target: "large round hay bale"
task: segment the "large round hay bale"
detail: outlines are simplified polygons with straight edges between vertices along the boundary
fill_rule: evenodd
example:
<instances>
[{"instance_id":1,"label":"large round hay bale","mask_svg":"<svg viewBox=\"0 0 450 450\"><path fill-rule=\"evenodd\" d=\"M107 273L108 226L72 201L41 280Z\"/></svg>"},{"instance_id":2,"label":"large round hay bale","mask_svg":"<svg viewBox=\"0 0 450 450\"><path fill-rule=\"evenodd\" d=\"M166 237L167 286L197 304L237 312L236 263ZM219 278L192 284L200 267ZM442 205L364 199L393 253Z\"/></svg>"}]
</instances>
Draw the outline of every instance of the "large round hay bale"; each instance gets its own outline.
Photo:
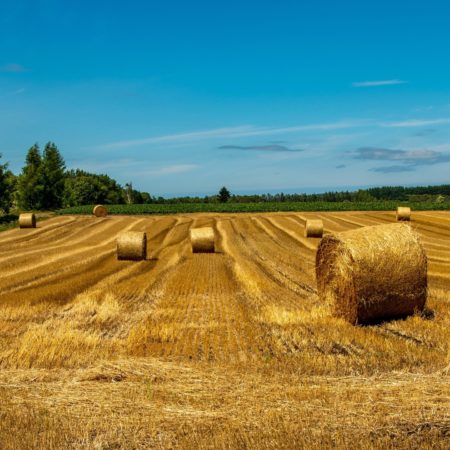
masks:
<instances>
[{"instance_id":1,"label":"large round hay bale","mask_svg":"<svg viewBox=\"0 0 450 450\"><path fill-rule=\"evenodd\" d=\"M203 228L190 229L190 239L193 253L215 253L215 235L213 227L201 227Z\"/></svg>"},{"instance_id":2,"label":"large round hay bale","mask_svg":"<svg viewBox=\"0 0 450 450\"><path fill-rule=\"evenodd\" d=\"M145 232L132 231L128 231L120 234L117 239L117 260L145 260L147 255L147 238Z\"/></svg>"},{"instance_id":3,"label":"large round hay bale","mask_svg":"<svg viewBox=\"0 0 450 450\"><path fill-rule=\"evenodd\" d=\"M334 315L344 318L354 324L403 317L423 310L427 296L427 257L417 235L408 224L390 224L386 225L373 226L325 236L320 243L316 257L316 272L318 292L321 298L333 307Z\"/></svg>"},{"instance_id":4,"label":"large round hay bale","mask_svg":"<svg viewBox=\"0 0 450 450\"><path fill-rule=\"evenodd\" d=\"M103 217L107 216L108 212L106 207L102 205L96 205L93 209L93 215L95 215L97 217Z\"/></svg>"},{"instance_id":5,"label":"large round hay bale","mask_svg":"<svg viewBox=\"0 0 450 450\"><path fill-rule=\"evenodd\" d=\"M305 237L310 237L321 238L323 235L323 221L321 220L307 220L306 222L305 233Z\"/></svg>"},{"instance_id":6,"label":"large round hay bale","mask_svg":"<svg viewBox=\"0 0 450 450\"><path fill-rule=\"evenodd\" d=\"M36 217L34 213L23 213L19 215L19 227L22 228L36 228Z\"/></svg>"},{"instance_id":7,"label":"large round hay bale","mask_svg":"<svg viewBox=\"0 0 450 450\"><path fill-rule=\"evenodd\" d=\"M410 221L411 217L411 211L410 207L397 207L397 211L396 215L397 221Z\"/></svg>"}]
</instances>

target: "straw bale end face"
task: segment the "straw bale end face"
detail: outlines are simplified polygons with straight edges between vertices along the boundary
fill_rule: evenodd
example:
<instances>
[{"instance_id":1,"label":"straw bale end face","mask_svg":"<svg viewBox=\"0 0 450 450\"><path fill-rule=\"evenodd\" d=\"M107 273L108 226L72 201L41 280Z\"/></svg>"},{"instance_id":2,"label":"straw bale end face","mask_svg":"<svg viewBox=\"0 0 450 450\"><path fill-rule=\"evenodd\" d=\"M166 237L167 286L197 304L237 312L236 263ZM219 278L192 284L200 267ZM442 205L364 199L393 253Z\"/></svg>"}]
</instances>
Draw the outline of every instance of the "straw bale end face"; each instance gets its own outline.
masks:
<instances>
[{"instance_id":1,"label":"straw bale end face","mask_svg":"<svg viewBox=\"0 0 450 450\"><path fill-rule=\"evenodd\" d=\"M132 260L136 261L141 260L145 260L147 256L147 238L145 232L129 231L120 234L117 239L117 260Z\"/></svg>"},{"instance_id":2,"label":"straw bale end face","mask_svg":"<svg viewBox=\"0 0 450 450\"><path fill-rule=\"evenodd\" d=\"M105 206L101 205L96 205L93 209L93 215L97 217L106 217L108 214L107 208Z\"/></svg>"},{"instance_id":3,"label":"straw bale end face","mask_svg":"<svg viewBox=\"0 0 450 450\"><path fill-rule=\"evenodd\" d=\"M34 213L23 213L19 215L19 227L22 228L36 228L36 217Z\"/></svg>"},{"instance_id":4,"label":"straw bale end face","mask_svg":"<svg viewBox=\"0 0 450 450\"><path fill-rule=\"evenodd\" d=\"M215 233L213 227L201 227L203 228L190 229L190 239L193 253L215 253Z\"/></svg>"},{"instance_id":5,"label":"straw bale end face","mask_svg":"<svg viewBox=\"0 0 450 450\"><path fill-rule=\"evenodd\" d=\"M401 318L422 311L425 305L427 296L427 257L417 235L408 224L390 224L378 226L366 227L346 232L325 236L320 243L316 257L316 272L318 292L321 299L331 305L335 316L341 317L354 324Z\"/></svg>"},{"instance_id":6,"label":"straw bale end face","mask_svg":"<svg viewBox=\"0 0 450 450\"><path fill-rule=\"evenodd\" d=\"M305 237L310 237L321 238L323 235L323 221L321 220L307 220L305 230Z\"/></svg>"},{"instance_id":7,"label":"straw bale end face","mask_svg":"<svg viewBox=\"0 0 450 450\"><path fill-rule=\"evenodd\" d=\"M397 207L396 217L397 221L410 221L411 219L411 211L410 207Z\"/></svg>"}]
</instances>

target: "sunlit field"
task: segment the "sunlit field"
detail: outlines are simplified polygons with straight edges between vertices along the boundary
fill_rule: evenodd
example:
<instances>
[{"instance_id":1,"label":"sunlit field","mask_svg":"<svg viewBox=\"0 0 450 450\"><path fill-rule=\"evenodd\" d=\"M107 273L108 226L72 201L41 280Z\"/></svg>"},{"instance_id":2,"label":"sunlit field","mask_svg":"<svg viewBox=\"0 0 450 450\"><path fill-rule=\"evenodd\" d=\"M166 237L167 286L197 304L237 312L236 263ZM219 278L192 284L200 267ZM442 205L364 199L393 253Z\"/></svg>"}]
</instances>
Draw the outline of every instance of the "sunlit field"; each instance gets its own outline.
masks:
<instances>
[{"instance_id":1,"label":"sunlit field","mask_svg":"<svg viewBox=\"0 0 450 450\"><path fill-rule=\"evenodd\" d=\"M37 229L12 229L0 234L0 449L30 448L68 449L219 448L450 448L450 297L450 212L413 212L412 226L418 230L427 253L429 294L423 314L368 326L354 326L331 316L331 307L318 299L315 278L315 252L320 240L304 238L306 218L322 218L326 233L344 231L370 225L395 222L395 213L375 212L212 214L205 213L164 216L60 216L38 223ZM146 231L148 240L148 260L139 262L117 261L115 245L118 233L128 230ZM215 254L192 254L188 237L190 227L214 226L217 238Z\"/></svg>"}]
</instances>

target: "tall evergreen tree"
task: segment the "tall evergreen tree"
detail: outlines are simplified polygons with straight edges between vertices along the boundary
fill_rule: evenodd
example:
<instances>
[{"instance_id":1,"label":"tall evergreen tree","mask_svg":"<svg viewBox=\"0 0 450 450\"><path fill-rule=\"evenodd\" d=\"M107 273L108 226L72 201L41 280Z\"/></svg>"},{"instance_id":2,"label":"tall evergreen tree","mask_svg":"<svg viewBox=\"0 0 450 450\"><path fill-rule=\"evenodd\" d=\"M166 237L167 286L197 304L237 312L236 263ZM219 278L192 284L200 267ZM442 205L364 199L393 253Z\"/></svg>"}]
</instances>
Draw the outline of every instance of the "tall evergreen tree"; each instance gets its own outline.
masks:
<instances>
[{"instance_id":1,"label":"tall evergreen tree","mask_svg":"<svg viewBox=\"0 0 450 450\"><path fill-rule=\"evenodd\" d=\"M63 197L65 178L65 163L63 158L58 149L54 143L50 142L46 144L43 154L41 169L43 184L43 196L42 205L43 209L51 209L60 208L63 204Z\"/></svg>"},{"instance_id":2,"label":"tall evergreen tree","mask_svg":"<svg viewBox=\"0 0 450 450\"><path fill-rule=\"evenodd\" d=\"M26 158L25 165L22 170L21 174L18 178L16 195L16 199L19 207L26 210L37 209L42 208L43 190L44 189L41 170L42 160L38 144L34 144L28 151Z\"/></svg>"},{"instance_id":3,"label":"tall evergreen tree","mask_svg":"<svg viewBox=\"0 0 450 450\"><path fill-rule=\"evenodd\" d=\"M10 177L11 173L7 169L8 164L0 164L0 212L8 213L11 206L11 200L12 186L10 182ZM0 153L0 159L2 156Z\"/></svg>"},{"instance_id":4,"label":"tall evergreen tree","mask_svg":"<svg viewBox=\"0 0 450 450\"><path fill-rule=\"evenodd\" d=\"M225 203L230 199L231 195L229 190L228 190L225 186L221 188L218 195L219 202L224 203Z\"/></svg>"}]
</instances>

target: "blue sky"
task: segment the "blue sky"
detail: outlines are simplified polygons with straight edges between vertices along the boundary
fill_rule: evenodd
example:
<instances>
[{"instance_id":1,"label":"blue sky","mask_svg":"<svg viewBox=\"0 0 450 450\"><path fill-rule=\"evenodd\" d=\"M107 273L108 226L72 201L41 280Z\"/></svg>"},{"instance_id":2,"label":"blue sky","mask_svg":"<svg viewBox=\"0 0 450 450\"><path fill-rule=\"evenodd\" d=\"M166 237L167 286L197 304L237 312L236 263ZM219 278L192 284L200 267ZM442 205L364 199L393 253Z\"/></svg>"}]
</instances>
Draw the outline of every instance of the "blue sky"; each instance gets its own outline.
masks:
<instances>
[{"instance_id":1,"label":"blue sky","mask_svg":"<svg viewBox=\"0 0 450 450\"><path fill-rule=\"evenodd\" d=\"M109 174L122 183L132 180L135 187L155 195L185 195L214 193L224 184L234 193L273 192L308 192L386 184L405 185L450 183L450 1L298 1L189 1L96 1L2 0L0 6L0 152L16 174L22 168L26 150L35 142L55 141L63 153L68 167Z\"/></svg>"}]
</instances>

